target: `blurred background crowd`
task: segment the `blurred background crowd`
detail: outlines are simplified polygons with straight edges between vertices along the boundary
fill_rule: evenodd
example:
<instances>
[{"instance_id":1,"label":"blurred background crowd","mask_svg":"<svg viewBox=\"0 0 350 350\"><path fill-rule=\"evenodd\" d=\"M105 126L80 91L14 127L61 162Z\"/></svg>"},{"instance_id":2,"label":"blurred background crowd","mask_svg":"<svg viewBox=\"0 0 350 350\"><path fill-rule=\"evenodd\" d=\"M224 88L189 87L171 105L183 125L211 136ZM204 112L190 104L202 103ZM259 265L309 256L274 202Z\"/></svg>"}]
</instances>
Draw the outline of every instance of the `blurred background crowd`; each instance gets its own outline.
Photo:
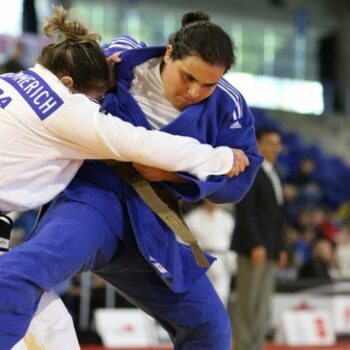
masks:
<instances>
[{"instance_id":1,"label":"blurred background crowd","mask_svg":"<svg viewBox=\"0 0 350 350\"><path fill-rule=\"evenodd\" d=\"M307 287L349 280L350 276L350 120L350 49L349 41L350 25L350 2L346 0L218 0L187 1L183 0L105 0L101 1L87 0L54 1L44 0L13 0L2 4L0 15L0 73L15 72L31 66L37 54L47 41L40 33L42 19L51 12L51 3L61 3L66 7L71 7L102 36L104 43L116 36L126 33L151 45L166 43L169 35L179 27L181 15L190 9L201 9L211 14L213 21L220 24L233 38L237 47L238 64L226 75L227 79L244 94L255 118L256 129L271 128L279 132L282 143L276 167L282 179L285 219L282 232L287 259L284 265L279 267L275 277L277 290L297 290L300 286ZM218 205L207 201L193 205L183 204L183 210L188 223L203 249L219 258L208 274L228 309L235 303L235 278L237 270L236 253L232 247L237 219L236 207L232 204ZM131 306L112 292L95 276L79 276L56 287L72 314L77 328L87 341L98 341L98 336L91 331L92 310L106 305L120 307ZM20 214L12 212L15 222L12 246L20 244L35 222L36 210Z\"/></svg>"}]
</instances>

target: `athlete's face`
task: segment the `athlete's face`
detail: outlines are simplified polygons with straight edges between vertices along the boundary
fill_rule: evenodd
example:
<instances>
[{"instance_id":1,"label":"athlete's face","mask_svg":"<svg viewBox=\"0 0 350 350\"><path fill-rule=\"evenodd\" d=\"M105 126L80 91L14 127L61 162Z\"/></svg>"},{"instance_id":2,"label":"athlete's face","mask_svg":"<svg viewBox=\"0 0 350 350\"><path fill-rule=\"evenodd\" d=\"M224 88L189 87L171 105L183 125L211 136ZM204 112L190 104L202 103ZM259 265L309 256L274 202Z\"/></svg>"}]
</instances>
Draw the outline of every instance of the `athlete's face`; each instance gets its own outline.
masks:
<instances>
[{"instance_id":1,"label":"athlete's face","mask_svg":"<svg viewBox=\"0 0 350 350\"><path fill-rule=\"evenodd\" d=\"M192 104L198 103L211 95L214 91L217 84L225 72L225 67L210 64L206 62L198 56L187 56L186 58L173 61L171 57L172 48L169 44L164 59L164 64L162 72L162 78L165 98L177 109L182 110Z\"/></svg>"}]
</instances>

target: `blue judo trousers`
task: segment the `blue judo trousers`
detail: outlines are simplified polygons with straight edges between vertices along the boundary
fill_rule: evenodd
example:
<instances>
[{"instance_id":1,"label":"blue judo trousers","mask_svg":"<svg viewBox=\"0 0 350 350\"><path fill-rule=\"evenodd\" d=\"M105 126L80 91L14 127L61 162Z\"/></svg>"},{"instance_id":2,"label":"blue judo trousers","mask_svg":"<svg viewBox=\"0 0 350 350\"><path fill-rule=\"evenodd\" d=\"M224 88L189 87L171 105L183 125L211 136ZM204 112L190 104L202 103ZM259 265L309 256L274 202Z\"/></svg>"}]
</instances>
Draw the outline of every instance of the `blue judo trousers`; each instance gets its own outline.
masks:
<instances>
[{"instance_id":1,"label":"blue judo trousers","mask_svg":"<svg viewBox=\"0 0 350 350\"><path fill-rule=\"evenodd\" d=\"M205 274L205 269L196 266L194 258L189 248L177 242L172 232L156 216L127 184L125 184L105 163L90 161L85 163L66 190L55 199L26 242L0 257L0 350L8 350L23 337L34 314L43 291L50 289L58 283L82 271L92 270L112 284L119 293L159 321L173 339L175 350L229 350L231 338L229 318L225 309ZM186 185L163 185L183 200L194 201L207 197L217 202L238 201L250 187L262 159L256 148L252 116L240 93L223 80L210 98L183 111L179 117L163 129L170 133L195 137L201 141L215 146L226 145L244 150L250 161L250 167L236 178L230 179L224 176L211 177L205 181L200 181L187 174L179 174L190 182ZM144 48L125 52L122 61L118 66L118 88L116 93L107 96L103 108L136 125L150 127L143 113L128 91L132 78L132 68L150 58L164 54L165 48Z\"/></svg>"},{"instance_id":2,"label":"blue judo trousers","mask_svg":"<svg viewBox=\"0 0 350 350\"><path fill-rule=\"evenodd\" d=\"M116 194L102 186L98 186L77 176L65 192L58 196L27 241L0 258L0 291L1 295L0 316L0 349L10 349L24 335L31 319L34 314L43 290L48 290L59 282L81 271L93 270L114 286L120 294L158 320L167 331L173 340L175 349L230 349L230 323L224 307L206 276L198 273L198 279L190 289L176 293L170 287L172 280L167 283L160 276L160 272L145 259L140 251L130 228L130 220L124 217L128 213L122 208L123 204ZM86 163L82 171L99 169L101 174L110 170L103 164Z\"/></svg>"}]
</instances>

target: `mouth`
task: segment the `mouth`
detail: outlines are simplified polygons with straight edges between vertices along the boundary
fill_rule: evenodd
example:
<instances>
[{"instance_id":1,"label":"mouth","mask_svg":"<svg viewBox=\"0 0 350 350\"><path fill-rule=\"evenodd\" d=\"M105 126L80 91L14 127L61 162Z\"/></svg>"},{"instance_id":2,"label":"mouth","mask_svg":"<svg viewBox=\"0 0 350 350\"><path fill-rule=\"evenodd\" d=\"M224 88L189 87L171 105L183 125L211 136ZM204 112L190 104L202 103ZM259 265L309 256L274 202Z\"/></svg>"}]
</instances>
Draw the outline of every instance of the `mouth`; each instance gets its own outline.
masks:
<instances>
[{"instance_id":1,"label":"mouth","mask_svg":"<svg viewBox=\"0 0 350 350\"><path fill-rule=\"evenodd\" d=\"M188 103L194 103L194 101L190 98L187 97L183 95L180 96Z\"/></svg>"}]
</instances>

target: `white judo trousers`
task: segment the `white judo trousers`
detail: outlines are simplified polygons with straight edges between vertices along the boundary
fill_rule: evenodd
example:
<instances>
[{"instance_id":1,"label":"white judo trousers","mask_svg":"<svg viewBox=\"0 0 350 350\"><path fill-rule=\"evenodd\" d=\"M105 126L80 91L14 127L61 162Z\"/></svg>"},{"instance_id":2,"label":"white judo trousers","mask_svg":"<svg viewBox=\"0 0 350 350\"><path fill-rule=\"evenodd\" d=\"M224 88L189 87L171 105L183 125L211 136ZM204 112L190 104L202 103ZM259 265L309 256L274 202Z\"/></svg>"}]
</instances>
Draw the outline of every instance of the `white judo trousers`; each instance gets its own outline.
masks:
<instances>
[{"instance_id":1,"label":"white judo trousers","mask_svg":"<svg viewBox=\"0 0 350 350\"><path fill-rule=\"evenodd\" d=\"M63 349L68 350L79 350L80 348L73 324L72 318L62 301L54 291L44 293L38 306L38 309L33 319L30 324L29 328L25 337L12 348L12 350L59 350Z\"/></svg>"}]
</instances>

